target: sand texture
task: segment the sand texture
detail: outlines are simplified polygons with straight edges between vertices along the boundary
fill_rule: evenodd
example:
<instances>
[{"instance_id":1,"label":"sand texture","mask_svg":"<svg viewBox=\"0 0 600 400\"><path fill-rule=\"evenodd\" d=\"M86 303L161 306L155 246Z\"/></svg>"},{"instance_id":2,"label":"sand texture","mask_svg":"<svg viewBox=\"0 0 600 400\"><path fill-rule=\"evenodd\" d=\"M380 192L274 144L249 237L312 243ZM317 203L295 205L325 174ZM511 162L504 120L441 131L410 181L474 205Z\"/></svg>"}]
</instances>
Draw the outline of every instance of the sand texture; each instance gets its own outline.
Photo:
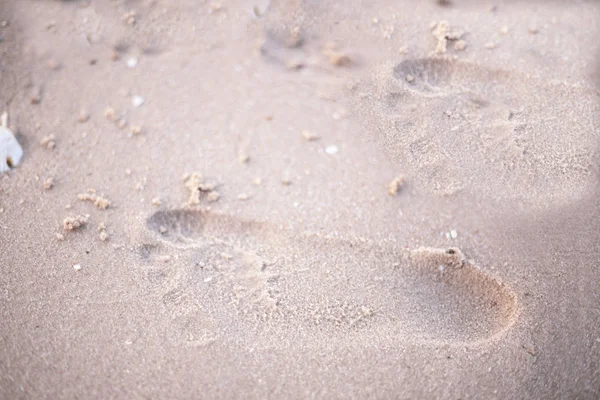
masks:
<instances>
[{"instance_id":1,"label":"sand texture","mask_svg":"<svg viewBox=\"0 0 600 400\"><path fill-rule=\"evenodd\" d=\"M0 347L0 399L317 398L321 399L600 398L600 97L600 2L563 2L396 1L270 0L213 2L190 0L0 0L0 112L8 115L1 131L13 157L0 160Z\"/></svg>"}]
</instances>

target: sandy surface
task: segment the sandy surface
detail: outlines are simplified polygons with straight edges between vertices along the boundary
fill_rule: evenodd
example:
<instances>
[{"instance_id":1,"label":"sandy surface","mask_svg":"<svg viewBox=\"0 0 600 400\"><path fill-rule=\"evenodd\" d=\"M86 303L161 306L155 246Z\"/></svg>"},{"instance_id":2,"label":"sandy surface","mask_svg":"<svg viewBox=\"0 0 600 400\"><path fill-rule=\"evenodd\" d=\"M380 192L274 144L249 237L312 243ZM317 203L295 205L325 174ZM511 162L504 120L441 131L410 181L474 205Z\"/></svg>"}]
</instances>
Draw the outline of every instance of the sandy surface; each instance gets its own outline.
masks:
<instances>
[{"instance_id":1,"label":"sandy surface","mask_svg":"<svg viewBox=\"0 0 600 400\"><path fill-rule=\"evenodd\" d=\"M583 398L600 397L600 208L598 198L599 91L598 47L600 3L454 1L450 4L401 1L234 1L211 3L193 0L13 1L0 1L0 92L0 100L25 154L18 166L0 177L0 398Z\"/></svg>"}]
</instances>

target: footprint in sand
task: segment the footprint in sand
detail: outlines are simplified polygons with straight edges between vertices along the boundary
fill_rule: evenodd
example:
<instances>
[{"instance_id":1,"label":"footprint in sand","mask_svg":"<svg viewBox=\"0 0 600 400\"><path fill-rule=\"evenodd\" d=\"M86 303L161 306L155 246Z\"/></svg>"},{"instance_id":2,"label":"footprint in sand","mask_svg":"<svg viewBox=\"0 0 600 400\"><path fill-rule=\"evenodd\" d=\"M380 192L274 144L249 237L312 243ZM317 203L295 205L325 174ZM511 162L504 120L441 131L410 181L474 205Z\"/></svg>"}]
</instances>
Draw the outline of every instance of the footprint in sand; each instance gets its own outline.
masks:
<instances>
[{"instance_id":1,"label":"footprint in sand","mask_svg":"<svg viewBox=\"0 0 600 400\"><path fill-rule=\"evenodd\" d=\"M559 81L551 82L512 71L488 69L470 62L432 58L408 59L379 74L358 91L375 94L379 101L374 102L370 95L365 103L357 105L358 110L369 110L364 116L365 123L380 133L389 155L403 166L404 170L421 180L418 185L440 194L449 195L462 191L491 198L519 198L530 201L542 198L554 201L569 201L582 195L593 181L593 162L597 144L593 127L600 109L595 89L571 85Z\"/></svg>"},{"instance_id":2,"label":"footprint in sand","mask_svg":"<svg viewBox=\"0 0 600 400\"><path fill-rule=\"evenodd\" d=\"M437 249L425 248L409 251L399 249L393 243L375 244L365 240L348 240L308 234L301 235L263 223L243 220L196 210L158 211L148 219L147 225L161 244L156 248L178 256L171 262L149 272L148 281L161 292L169 312L175 313L177 320L178 340L185 344L204 343L227 334L218 330L219 321L243 327L242 331L279 333L285 337L315 335L345 335L363 332L375 332L397 338L398 342L472 343L492 338L504 331L514 322L516 310L515 296L510 289L480 271L477 267L466 261L458 249Z\"/></svg>"}]
</instances>

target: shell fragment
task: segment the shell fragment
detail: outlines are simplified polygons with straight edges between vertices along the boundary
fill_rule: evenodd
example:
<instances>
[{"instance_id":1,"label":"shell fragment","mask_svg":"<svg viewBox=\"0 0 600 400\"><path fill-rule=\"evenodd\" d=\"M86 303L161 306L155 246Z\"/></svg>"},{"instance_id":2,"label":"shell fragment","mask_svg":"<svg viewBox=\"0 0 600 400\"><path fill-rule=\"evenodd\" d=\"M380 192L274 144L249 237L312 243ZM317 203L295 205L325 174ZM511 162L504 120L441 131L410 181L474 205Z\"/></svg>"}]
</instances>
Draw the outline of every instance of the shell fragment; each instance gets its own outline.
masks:
<instances>
[{"instance_id":1,"label":"shell fragment","mask_svg":"<svg viewBox=\"0 0 600 400\"><path fill-rule=\"evenodd\" d=\"M0 138L0 173L3 173L18 165L23 155L23 151L11 130L7 126L7 113L5 112L1 115Z\"/></svg>"}]
</instances>

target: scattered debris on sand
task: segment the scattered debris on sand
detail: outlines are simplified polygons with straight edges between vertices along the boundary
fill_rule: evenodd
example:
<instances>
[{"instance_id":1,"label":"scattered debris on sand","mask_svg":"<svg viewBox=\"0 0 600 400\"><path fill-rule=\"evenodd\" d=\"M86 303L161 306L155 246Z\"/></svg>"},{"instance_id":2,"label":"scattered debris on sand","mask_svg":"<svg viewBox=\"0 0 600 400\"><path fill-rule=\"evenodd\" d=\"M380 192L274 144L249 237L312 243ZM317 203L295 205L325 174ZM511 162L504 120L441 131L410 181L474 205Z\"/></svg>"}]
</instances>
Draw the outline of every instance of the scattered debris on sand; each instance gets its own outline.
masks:
<instances>
[{"instance_id":1,"label":"scattered debris on sand","mask_svg":"<svg viewBox=\"0 0 600 400\"><path fill-rule=\"evenodd\" d=\"M307 141L315 141L319 139L320 137L314 133L310 131L306 130L303 130L301 134L303 138Z\"/></svg>"},{"instance_id":2,"label":"scattered debris on sand","mask_svg":"<svg viewBox=\"0 0 600 400\"><path fill-rule=\"evenodd\" d=\"M141 134L142 133L142 129L141 126L135 125L131 125L130 128L130 133L132 136L136 136Z\"/></svg>"},{"instance_id":3,"label":"scattered debris on sand","mask_svg":"<svg viewBox=\"0 0 600 400\"><path fill-rule=\"evenodd\" d=\"M137 16L136 12L132 10L125 13L122 17L122 21L128 25L132 26L135 25L136 21L136 16Z\"/></svg>"},{"instance_id":4,"label":"scattered debris on sand","mask_svg":"<svg viewBox=\"0 0 600 400\"><path fill-rule=\"evenodd\" d=\"M58 241L64 241L64 239L65 239L63 234L61 233L56 233L55 236Z\"/></svg>"},{"instance_id":5,"label":"scattered debris on sand","mask_svg":"<svg viewBox=\"0 0 600 400\"><path fill-rule=\"evenodd\" d=\"M77 196L79 200L83 201L87 201L92 203L99 209L104 210L110 207L111 203L109 200L103 197L96 195L94 190L88 190L88 193L82 193Z\"/></svg>"},{"instance_id":6,"label":"scattered debris on sand","mask_svg":"<svg viewBox=\"0 0 600 400\"><path fill-rule=\"evenodd\" d=\"M42 94L41 87L37 86L33 86L30 93L30 103L34 105L40 104L42 99Z\"/></svg>"},{"instance_id":7,"label":"scattered debris on sand","mask_svg":"<svg viewBox=\"0 0 600 400\"><path fill-rule=\"evenodd\" d=\"M44 136L40 141L40 145L50 150L53 150L56 146L56 138L54 134L49 134L51 135Z\"/></svg>"},{"instance_id":8,"label":"scattered debris on sand","mask_svg":"<svg viewBox=\"0 0 600 400\"><path fill-rule=\"evenodd\" d=\"M49 177L45 179L43 183L43 187L45 190L49 190L53 188L54 186L54 179L51 177Z\"/></svg>"},{"instance_id":9,"label":"scattered debris on sand","mask_svg":"<svg viewBox=\"0 0 600 400\"><path fill-rule=\"evenodd\" d=\"M156 198L152 198L151 203L153 206L157 207L161 206L162 202L160 198L158 197L154 197Z\"/></svg>"},{"instance_id":10,"label":"scattered debris on sand","mask_svg":"<svg viewBox=\"0 0 600 400\"><path fill-rule=\"evenodd\" d=\"M390 182L387 186L388 191L389 195L394 196L398 194L399 192L403 187L405 185L406 179L403 175L399 175Z\"/></svg>"},{"instance_id":11,"label":"scattered debris on sand","mask_svg":"<svg viewBox=\"0 0 600 400\"><path fill-rule=\"evenodd\" d=\"M73 267L75 271L80 271L82 267L81 268L81 264L77 263L78 264L74 264Z\"/></svg>"},{"instance_id":12,"label":"scattered debris on sand","mask_svg":"<svg viewBox=\"0 0 600 400\"><path fill-rule=\"evenodd\" d=\"M90 216L88 213L84 215L70 216L65 218L63 221L63 227L65 231L71 231L76 230L83 226L87 224L88 221Z\"/></svg>"},{"instance_id":13,"label":"scattered debris on sand","mask_svg":"<svg viewBox=\"0 0 600 400\"><path fill-rule=\"evenodd\" d=\"M127 59L126 64L128 68L134 68L136 67L138 63L138 59L134 57L132 57Z\"/></svg>"},{"instance_id":14,"label":"scattered debris on sand","mask_svg":"<svg viewBox=\"0 0 600 400\"><path fill-rule=\"evenodd\" d=\"M49 59L47 62L47 67L51 70L55 71L59 69L61 64L54 59Z\"/></svg>"},{"instance_id":15,"label":"scattered debris on sand","mask_svg":"<svg viewBox=\"0 0 600 400\"><path fill-rule=\"evenodd\" d=\"M199 173L194 172L194 173L184 175L184 183L190 192L190 195L188 201L188 205L196 205L200 204L201 197L206 194L207 199L210 203L218 200L220 196L215 190L218 185L213 181L205 181Z\"/></svg>"},{"instance_id":16,"label":"scattered debris on sand","mask_svg":"<svg viewBox=\"0 0 600 400\"><path fill-rule=\"evenodd\" d=\"M79 123L84 123L90 120L90 113L85 109L83 107L80 111L77 119Z\"/></svg>"},{"instance_id":17,"label":"scattered debris on sand","mask_svg":"<svg viewBox=\"0 0 600 400\"><path fill-rule=\"evenodd\" d=\"M447 267L459 267L463 266L466 260L462 252L457 248L442 249L429 247L421 247L410 251L410 260L418 266L429 267L433 266L442 271Z\"/></svg>"},{"instance_id":18,"label":"scattered debris on sand","mask_svg":"<svg viewBox=\"0 0 600 400\"><path fill-rule=\"evenodd\" d=\"M110 121L115 121L116 119L116 112L114 108L110 106L109 106L105 108L104 113L105 118Z\"/></svg>"},{"instance_id":19,"label":"scattered debris on sand","mask_svg":"<svg viewBox=\"0 0 600 400\"><path fill-rule=\"evenodd\" d=\"M191 175L184 179L184 183L190 192L188 203L190 205L196 205L200 204L200 193L201 195L200 186L202 183L202 176L197 173L192 173Z\"/></svg>"},{"instance_id":20,"label":"scattered debris on sand","mask_svg":"<svg viewBox=\"0 0 600 400\"><path fill-rule=\"evenodd\" d=\"M250 161L250 157L245 149L240 149L238 152L238 160L240 163L241 164L246 164Z\"/></svg>"},{"instance_id":21,"label":"scattered debris on sand","mask_svg":"<svg viewBox=\"0 0 600 400\"><path fill-rule=\"evenodd\" d=\"M336 145L330 145L325 148L325 152L330 155L334 155L338 153L339 151L339 147Z\"/></svg>"},{"instance_id":22,"label":"scattered debris on sand","mask_svg":"<svg viewBox=\"0 0 600 400\"><path fill-rule=\"evenodd\" d=\"M104 242L108 240L109 236L109 235L107 232L105 224L102 222L101 221L98 225L97 230L99 233L99 239Z\"/></svg>"},{"instance_id":23,"label":"scattered debris on sand","mask_svg":"<svg viewBox=\"0 0 600 400\"><path fill-rule=\"evenodd\" d=\"M12 131L8 127L8 115L5 111L0 117L0 173L3 173L18 165L23 155L23 151L20 145L16 139Z\"/></svg>"},{"instance_id":24,"label":"scattered debris on sand","mask_svg":"<svg viewBox=\"0 0 600 400\"><path fill-rule=\"evenodd\" d=\"M217 13L223 10L223 6L221 3L217 2L211 2L209 6L210 6L209 14L212 14Z\"/></svg>"},{"instance_id":25,"label":"scattered debris on sand","mask_svg":"<svg viewBox=\"0 0 600 400\"><path fill-rule=\"evenodd\" d=\"M464 31L458 30L451 30L450 25L447 21L443 20L438 23L432 23L431 25L432 35L436 38L437 42L434 54L443 54L447 52L448 41L459 41L462 37L464 35ZM466 48L466 43L462 40L462 44L458 46L463 49Z\"/></svg>"},{"instance_id":26,"label":"scattered debris on sand","mask_svg":"<svg viewBox=\"0 0 600 400\"><path fill-rule=\"evenodd\" d=\"M454 45L455 50L459 51L463 51L467 48L467 44L463 39L456 41Z\"/></svg>"},{"instance_id":27,"label":"scattered debris on sand","mask_svg":"<svg viewBox=\"0 0 600 400\"><path fill-rule=\"evenodd\" d=\"M285 171L282 175L281 180L282 184L286 186L288 186L292 184L291 175L289 171Z\"/></svg>"},{"instance_id":28,"label":"scattered debris on sand","mask_svg":"<svg viewBox=\"0 0 600 400\"><path fill-rule=\"evenodd\" d=\"M210 202L214 202L218 201L220 197L220 193L216 191L213 190L207 194L207 200Z\"/></svg>"},{"instance_id":29,"label":"scattered debris on sand","mask_svg":"<svg viewBox=\"0 0 600 400\"><path fill-rule=\"evenodd\" d=\"M139 95L134 95L131 100L132 102L133 107L137 107L135 108L142 106L145 102L145 98Z\"/></svg>"},{"instance_id":30,"label":"scattered debris on sand","mask_svg":"<svg viewBox=\"0 0 600 400\"><path fill-rule=\"evenodd\" d=\"M329 63L334 66L339 67L350 67L353 63L351 57L344 52L338 49L337 44L329 42L324 45L322 53L327 57Z\"/></svg>"}]
</instances>

